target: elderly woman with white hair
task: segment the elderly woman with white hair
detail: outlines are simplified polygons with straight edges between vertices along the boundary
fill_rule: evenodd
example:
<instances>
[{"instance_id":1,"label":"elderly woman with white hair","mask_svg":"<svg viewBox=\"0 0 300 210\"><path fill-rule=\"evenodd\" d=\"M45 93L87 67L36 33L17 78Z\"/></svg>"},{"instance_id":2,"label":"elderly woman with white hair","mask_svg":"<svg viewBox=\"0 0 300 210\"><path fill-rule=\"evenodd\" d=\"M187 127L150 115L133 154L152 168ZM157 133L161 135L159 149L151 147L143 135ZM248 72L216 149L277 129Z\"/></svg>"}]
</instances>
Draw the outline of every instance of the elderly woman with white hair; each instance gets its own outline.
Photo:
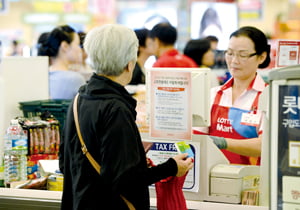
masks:
<instances>
[{"instance_id":1,"label":"elderly woman with white hair","mask_svg":"<svg viewBox=\"0 0 300 210\"><path fill-rule=\"evenodd\" d=\"M59 159L60 163L60 169L64 175L64 186L61 209L150 209L148 185L170 176L183 176L193 165L192 158L187 158L187 154L178 155L155 167L148 168L144 149L138 129L135 123L136 115L135 108L137 103L126 90L124 86L130 82L135 64L137 59L138 41L134 32L127 27L115 24L93 28L87 35L84 43L84 47L96 72L87 84L81 87L73 106L71 104L67 117L64 135L60 147ZM76 129L74 117L78 117L80 132L86 148L83 153L79 133ZM102 169L94 167L87 156L88 153ZM77 113L72 110L77 107Z\"/></svg>"}]
</instances>

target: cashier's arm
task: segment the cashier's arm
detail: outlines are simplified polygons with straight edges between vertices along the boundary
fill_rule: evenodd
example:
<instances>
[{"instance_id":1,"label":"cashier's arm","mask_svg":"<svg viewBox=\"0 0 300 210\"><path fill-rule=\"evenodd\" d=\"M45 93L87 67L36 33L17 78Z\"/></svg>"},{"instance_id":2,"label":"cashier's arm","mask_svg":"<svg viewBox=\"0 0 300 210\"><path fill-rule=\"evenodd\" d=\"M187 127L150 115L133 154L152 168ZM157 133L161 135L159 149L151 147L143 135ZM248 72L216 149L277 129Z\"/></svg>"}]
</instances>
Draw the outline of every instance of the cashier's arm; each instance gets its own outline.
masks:
<instances>
[{"instance_id":1,"label":"cashier's arm","mask_svg":"<svg viewBox=\"0 0 300 210\"><path fill-rule=\"evenodd\" d=\"M227 145L227 150L241 155L255 157L260 157L261 155L261 136L262 138L261 134L258 138L254 138L242 140L238 140L227 138L226 137Z\"/></svg>"}]
</instances>

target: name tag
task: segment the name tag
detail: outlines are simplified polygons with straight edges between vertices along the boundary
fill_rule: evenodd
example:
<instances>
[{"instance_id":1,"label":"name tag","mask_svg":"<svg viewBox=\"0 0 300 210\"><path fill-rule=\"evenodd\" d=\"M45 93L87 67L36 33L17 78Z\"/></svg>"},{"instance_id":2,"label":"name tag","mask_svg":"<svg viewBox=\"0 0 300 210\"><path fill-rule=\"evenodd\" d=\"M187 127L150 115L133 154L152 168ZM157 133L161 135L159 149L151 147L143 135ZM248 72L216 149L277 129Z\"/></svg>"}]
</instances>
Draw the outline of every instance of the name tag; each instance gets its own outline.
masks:
<instances>
[{"instance_id":1,"label":"name tag","mask_svg":"<svg viewBox=\"0 0 300 210\"><path fill-rule=\"evenodd\" d=\"M255 113L243 113L241 119L241 124L245 125L254 126L259 126L261 117L261 112L256 112L258 113L253 114Z\"/></svg>"}]
</instances>

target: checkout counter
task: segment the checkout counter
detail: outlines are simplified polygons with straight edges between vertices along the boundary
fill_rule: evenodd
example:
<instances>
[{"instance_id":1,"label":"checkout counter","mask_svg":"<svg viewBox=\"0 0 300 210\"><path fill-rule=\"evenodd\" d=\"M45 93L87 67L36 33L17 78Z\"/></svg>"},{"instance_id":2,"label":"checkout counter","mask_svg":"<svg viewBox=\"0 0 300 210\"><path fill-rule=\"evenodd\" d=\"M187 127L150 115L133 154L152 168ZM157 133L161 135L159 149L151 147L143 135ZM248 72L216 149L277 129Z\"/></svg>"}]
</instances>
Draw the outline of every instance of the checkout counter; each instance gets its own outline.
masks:
<instances>
[{"instance_id":1,"label":"checkout counter","mask_svg":"<svg viewBox=\"0 0 300 210\"><path fill-rule=\"evenodd\" d=\"M197 175L195 174L197 190L184 191L188 209L214 210L218 209L227 210L268 210L268 205L260 206L245 205L237 204L241 202L240 192L245 189L252 189L248 186L257 187L255 183L258 183L260 167L256 166L251 166L229 165L226 161L218 148L210 141L197 135L198 136L193 136L193 139L190 143L196 147L196 159L201 160L195 163L194 169L200 169L201 173ZM3 209L7 210L11 209L50 210L60 209L60 205L62 193L61 191L26 189L0 188L0 210ZM156 205L155 190L150 187L150 199L151 209L156 209ZM44 173L47 169L40 164L39 168L43 168Z\"/></svg>"},{"instance_id":2,"label":"checkout counter","mask_svg":"<svg viewBox=\"0 0 300 210\"><path fill-rule=\"evenodd\" d=\"M200 138L199 136L194 136L194 138L191 142L194 146L200 145L200 151L196 151L195 155L199 161L194 163L196 164L194 168L198 168L201 173L196 176L198 180L197 191L184 191L188 209L214 210L218 209L227 210L268 210L268 205L262 206L242 205L237 203L241 202L240 192L245 189L250 189L249 186L254 186L257 181L260 170L258 166L251 166L229 165L226 161L221 153L213 143L204 138ZM42 210L49 210L60 209L60 205L62 193L61 191L40 190L28 189L0 188L0 209L11 210L19 209ZM155 189L150 188L150 199L151 209L156 209ZM47 171L44 167L43 171Z\"/></svg>"},{"instance_id":3,"label":"checkout counter","mask_svg":"<svg viewBox=\"0 0 300 210\"><path fill-rule=\"evenodd\" d=\"M0 209L11 210L16 210L20 209L24 210L28 209L33 210L51 210L60 209L60 203L62 192L58 191L54 191L26 189L18 189L4 188L0 188ZM268 207L257 206L239 205L233 204L215 203L209 202L191 201L187 201L187 205L188 209L214 210L218 209L227 210L268 210ZM150 209L155 209L156 203L156 199L151 197L150 201L151 207Z\"/></svg>"}]
</instances>

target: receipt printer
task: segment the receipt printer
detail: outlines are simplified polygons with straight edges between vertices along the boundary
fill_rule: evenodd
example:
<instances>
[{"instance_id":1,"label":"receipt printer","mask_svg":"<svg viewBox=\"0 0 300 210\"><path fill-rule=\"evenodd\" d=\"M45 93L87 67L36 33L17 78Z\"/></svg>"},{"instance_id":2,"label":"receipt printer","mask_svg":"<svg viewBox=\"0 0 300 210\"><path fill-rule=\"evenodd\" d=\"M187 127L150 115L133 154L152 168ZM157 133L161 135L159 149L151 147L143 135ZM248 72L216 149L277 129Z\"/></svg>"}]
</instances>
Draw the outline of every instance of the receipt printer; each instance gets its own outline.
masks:
<instances>
[{"instance_id":1,"label":"receipt printer","mask_svg":"<svg viewBox=\"0 0 300 210\"><path fill-rule=\"evenodd\" d=\"M215 202L216 201L228 203L241 203L241 195L244 190L254 190L259 188L260 166L248 165L222 164L218 164L212 168L210 175L210 196L214 197Z\"/></svg>"}]
</instances>

